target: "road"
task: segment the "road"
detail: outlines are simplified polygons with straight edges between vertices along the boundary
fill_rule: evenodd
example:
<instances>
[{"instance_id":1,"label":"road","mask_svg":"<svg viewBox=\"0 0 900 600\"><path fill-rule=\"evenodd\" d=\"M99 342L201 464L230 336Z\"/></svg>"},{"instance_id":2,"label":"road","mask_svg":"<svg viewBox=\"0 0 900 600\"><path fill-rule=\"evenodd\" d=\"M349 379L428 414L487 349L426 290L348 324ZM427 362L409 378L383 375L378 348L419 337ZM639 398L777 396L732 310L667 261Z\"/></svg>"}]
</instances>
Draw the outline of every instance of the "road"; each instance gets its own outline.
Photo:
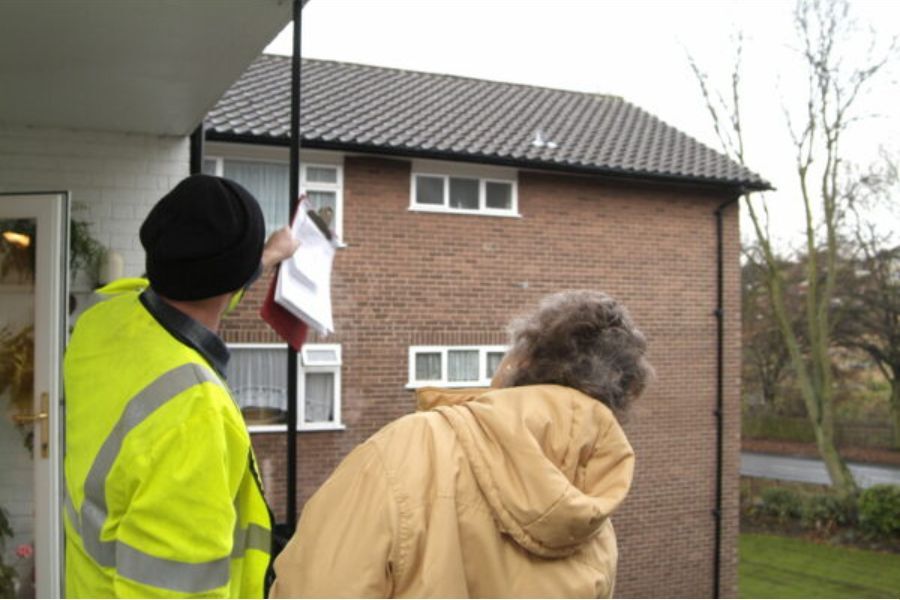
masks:
<instances>
[{"instance_id":1,"label":"road","mask_svg":"<svg viewBox=\"0 0 900 600\"><path fill-rule=\"evenodd\" d=\"M829 484L830 480L823 462L817 459L801 458L776 455L741 452L741 475L818 484ZM861 489L884 483L900 485L900 467L880 466L858 463L847 463Z\"/></svg>"}]
</instances>

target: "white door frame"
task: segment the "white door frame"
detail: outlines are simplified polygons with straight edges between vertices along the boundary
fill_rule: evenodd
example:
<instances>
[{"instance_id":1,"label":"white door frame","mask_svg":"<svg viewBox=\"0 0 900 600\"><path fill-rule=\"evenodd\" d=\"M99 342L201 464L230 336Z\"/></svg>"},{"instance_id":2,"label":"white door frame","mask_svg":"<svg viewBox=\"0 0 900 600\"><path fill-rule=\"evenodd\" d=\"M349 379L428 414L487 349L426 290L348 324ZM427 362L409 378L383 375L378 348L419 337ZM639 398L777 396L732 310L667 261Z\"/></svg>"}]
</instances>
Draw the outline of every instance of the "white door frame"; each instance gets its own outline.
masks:
<instances>
[{"instance_id":1,"label":"white door frame","mask_svg":"<svg viewBox=\"0 0 900 600\"><path fill-rule=\"evenodd\" d=\"M33 448L34 486L35 591L38 598L57 598L61 595L64 539L61 525L64 412L62 388L62 361L67 329L67 305L69 202L69 192L36 192L32 193L0 193L0 218L30 218L37 219L36 252L34 353L35 359L33 411L36 415L40 412L43 392L49 394L49 431L47 457L43 457L40 426L36 424Z\"/></svg>"}]
</instances>

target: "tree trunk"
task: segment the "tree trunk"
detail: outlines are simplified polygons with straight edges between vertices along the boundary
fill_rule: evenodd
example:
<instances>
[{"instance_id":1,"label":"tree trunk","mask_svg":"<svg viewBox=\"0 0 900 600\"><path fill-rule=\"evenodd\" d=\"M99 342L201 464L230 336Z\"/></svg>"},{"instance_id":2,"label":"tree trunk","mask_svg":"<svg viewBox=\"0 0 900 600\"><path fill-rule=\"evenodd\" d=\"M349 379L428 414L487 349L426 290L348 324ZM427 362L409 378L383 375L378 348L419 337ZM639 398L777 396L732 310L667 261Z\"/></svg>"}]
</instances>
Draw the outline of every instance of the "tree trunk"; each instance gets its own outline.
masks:
<instances>
[{"instance_id":1,"label":"tree trunk","mask_svg":"<svg viewBox=\"0 0 900 600\"><path fill-rule=\"evenodd\" d=\"M891 392L890 403L890 407L893 429L893 444L895 449L900 450L900 379L895 378L890 380ZM895 370L895 373L899 371Z\"/></svg>"},{"instance_id":2,"label":"tree trunk","mask_svg":"<svg viewBox=\"0 0 900 600\"><path fill-rule=\"evenodd\" d=\"M818 426L813 423L816 440L819 451L833 485L840 494L847 495L855 493L857 488L851 472L837 450L834 443L834 431L833 426Z\"/></svg>"}]
</instances>

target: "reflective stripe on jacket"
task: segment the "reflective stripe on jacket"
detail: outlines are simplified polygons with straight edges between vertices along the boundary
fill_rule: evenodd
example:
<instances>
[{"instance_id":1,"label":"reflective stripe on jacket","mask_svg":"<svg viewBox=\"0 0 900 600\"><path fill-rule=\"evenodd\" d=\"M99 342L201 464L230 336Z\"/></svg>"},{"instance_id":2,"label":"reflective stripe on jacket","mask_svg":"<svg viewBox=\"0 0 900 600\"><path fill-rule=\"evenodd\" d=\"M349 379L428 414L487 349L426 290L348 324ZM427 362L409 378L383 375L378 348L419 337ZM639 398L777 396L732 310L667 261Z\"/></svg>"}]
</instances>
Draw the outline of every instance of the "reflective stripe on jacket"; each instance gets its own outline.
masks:
<instances>
[{"instance_id":1,"label":"reflective stripe on jacket","mask_svg":"<svg viewBox=\"0 0 900 600\"><path fill-rule=\"evenodd\" d=\"M136 292L129 291L98 304L80 317L65 358L66 420L66 595L70 597L262 597L270 550L270 518L255 470L249 435L239 410L225 386L199 352L179 342L143 307Z\"/></svg>"}]
</instances>

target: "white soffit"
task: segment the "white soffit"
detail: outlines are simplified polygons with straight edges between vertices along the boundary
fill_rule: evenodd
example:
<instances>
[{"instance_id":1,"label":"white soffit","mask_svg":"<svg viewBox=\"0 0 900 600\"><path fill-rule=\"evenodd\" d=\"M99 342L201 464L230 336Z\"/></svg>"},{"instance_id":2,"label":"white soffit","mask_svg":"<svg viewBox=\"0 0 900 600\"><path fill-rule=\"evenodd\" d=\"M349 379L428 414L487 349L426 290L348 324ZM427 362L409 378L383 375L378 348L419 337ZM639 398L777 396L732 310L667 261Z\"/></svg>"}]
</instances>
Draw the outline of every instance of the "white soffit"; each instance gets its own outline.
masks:
<instances>
[{"instance_id":1,"label":"white soffit","mask_svg":"<svg viewBox=\"0 0 900 600\"><path fill-rule=\"evenodd\" d=\"M291 21L291 0L1 0L0 5L0 124L173 135L189 135L221 96L278 33Z\"/></svg>"}]
</instances>

